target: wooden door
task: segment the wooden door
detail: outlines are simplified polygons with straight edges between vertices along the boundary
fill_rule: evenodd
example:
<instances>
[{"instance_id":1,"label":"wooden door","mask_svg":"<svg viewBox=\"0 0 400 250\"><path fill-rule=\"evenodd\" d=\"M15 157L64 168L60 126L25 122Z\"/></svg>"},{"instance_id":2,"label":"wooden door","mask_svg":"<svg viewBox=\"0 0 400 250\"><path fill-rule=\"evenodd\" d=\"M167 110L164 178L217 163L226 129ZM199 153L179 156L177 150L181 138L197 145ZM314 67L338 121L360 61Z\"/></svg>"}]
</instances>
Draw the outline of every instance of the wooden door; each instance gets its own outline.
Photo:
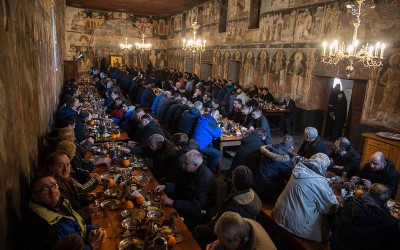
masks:
<instances>
[{"instance_id":1,"label":"wooden door","mask_svg":"<svg viewBox=\"0 0 400 250\"><path fill-rule=\"evenodd\" d=\"M361 119L362 113L365 97L366 92L367 82L366 80L354 80L353 88L351 98L349 110L346 125L345 136L351 141L357 141L357 129L360 123Z\"/></svg>"},{"instance_id":2,"label":"wooden door","mask_svg":"<svg viewBox=\"0 0 400 250\"><path fill-rule=\"evenodd\" d=\"M68 81L74 77L77 77L78 75L78 61L64 61L64 81Z\"/></svg>"}]
</instances>

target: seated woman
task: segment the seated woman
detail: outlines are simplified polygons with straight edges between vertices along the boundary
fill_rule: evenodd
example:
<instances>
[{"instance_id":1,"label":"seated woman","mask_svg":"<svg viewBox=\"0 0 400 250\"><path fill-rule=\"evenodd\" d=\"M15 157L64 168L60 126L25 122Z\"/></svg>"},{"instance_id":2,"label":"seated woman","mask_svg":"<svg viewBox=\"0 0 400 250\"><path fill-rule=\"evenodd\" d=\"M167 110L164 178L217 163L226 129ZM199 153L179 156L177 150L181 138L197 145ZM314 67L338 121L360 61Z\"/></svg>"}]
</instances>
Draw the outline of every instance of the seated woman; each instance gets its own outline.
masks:
<instances>
[{"instance_id":1,"label":"seated woman","mask_svg":"<svg viewBox=\"0 0 400 250\"><path fill-rule=\"evenodd\" d=\"M85 224L82 218L72 207L69 201L61 197L58 184L51 174L46 173L36 176L31 183L31 199L29 203L29 207L24 217L24 233L22 234L24 238L23 243L25 249L32 249L51 250L57 241L68 235L75 234L82 238L84 242L84 249L100 249L106 238L106 232L93 225Z\"/></svg>"}]
</instances>

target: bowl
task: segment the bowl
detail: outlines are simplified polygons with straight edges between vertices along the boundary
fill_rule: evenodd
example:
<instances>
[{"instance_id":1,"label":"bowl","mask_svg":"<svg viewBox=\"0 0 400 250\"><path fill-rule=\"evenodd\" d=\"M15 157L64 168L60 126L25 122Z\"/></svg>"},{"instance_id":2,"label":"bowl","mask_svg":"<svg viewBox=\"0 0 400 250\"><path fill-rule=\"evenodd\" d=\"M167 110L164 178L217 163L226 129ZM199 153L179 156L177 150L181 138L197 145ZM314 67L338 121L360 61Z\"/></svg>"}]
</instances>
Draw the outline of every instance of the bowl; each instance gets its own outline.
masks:
<instances>
[{"instance_id":1,"label":"bowl","mask_svg":"<svg viewBox=\"0 0 400 250\"><path fill-rule=\"evenodd\" d=\"M104 209L107 208L111 210L113 210L117 209L121 207L121 202L119 200L115 199L108 199L106 200L105 200L100 203L100 207Z\"/></svg>"},{"instance_id":2,"label":"bowl","mask_svg":"<svg viewBox=\"0 0 400 250\"><path fill-rule=\"evenodd\" d=\"M138 230L141 225L141 220L138 218L134 218L130 217L125 219L122 221L122 227L129 230Z\"/></svg>"},{"instance_id":3,"label":"bowl","mask_svg":"<svg viewBox=\"0 0 400 250\"><path fill-rule=\"evenodd\" d=\"M147 212L147 217L150 219L160 219L164 217L164 211L163 211L159 209L157 210L152 210Z\"/></svg>"},{"instance_id":4,"label":"bowl","mask_svg":"<svg viewBox=\"0 0 400 250\"><path fill-rule=\"evenodd\" d=\"M119 197L122 193L119 189L108 189L104 191L104 195L107 197L115 198Z\"/></svg>"},{"instance_id":5,"label":"bowl","mask_svg":"<svg viewBox=\"0 0 400 250\"><path fill-rule=\"evenodd\" d=\"M137 249L143 249L144 245L144 241L136 237L130 237L124 239L119 242L118 247L119 250Z\"/></svg>"}]
</instances>

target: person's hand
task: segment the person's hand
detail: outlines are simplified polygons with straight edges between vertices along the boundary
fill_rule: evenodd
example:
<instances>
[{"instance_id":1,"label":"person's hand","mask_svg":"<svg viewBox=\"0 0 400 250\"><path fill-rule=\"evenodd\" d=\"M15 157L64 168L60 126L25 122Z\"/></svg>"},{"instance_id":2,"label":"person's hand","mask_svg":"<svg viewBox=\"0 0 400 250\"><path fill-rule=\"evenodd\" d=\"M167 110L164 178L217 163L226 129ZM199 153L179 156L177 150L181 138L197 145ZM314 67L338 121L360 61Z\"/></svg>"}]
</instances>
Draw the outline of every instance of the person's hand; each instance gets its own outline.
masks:
<instances>
[{"instance_id":1,"label":"person's hand","mask_svg":"<svg viewBox=\"0 0 400 250\"><path fill-rule=\"evenodd\" d=\"M99 209L99 205L95 203L91 203L86 207L89 214L91 214L97 212Z\"/></svg>"},{"instance_id":2,"label":"person's hand","mask_svg":"<svg viewBox=\"0 0 400 250\"><path fill-rule=\"evenodd\" d=\"M286 108L286 105L282 105L281 108Z\"/></svg>"},{"instance_id":3,"label":"person's hand","mask_svg":"<svg viewBox=\"0 0 400 250\"><path fill-rule=\"evenodd\" d=\"M174 202L174 200L170 199L167 195L163 194L165 195L162 195L160 199L161 203L161 204L166 205L172 206Z\"/></svg>"},{"instance_id":4,"label":"person's hand","mask_svg":"<svg viewBox=\"0 0 400 250\"><path fill-rule=\"evenodd\" d=\"M294 150L294 146L291 146L288 151L293 154Z\"/></svg>"},{"instance_id":5,"label":"person's hand","mask_svg":"<svg viewBox=\"0 0 400 250\"><path fill-rule=\"evenodd\" d=\"M345 169L344 168L344 166L341 166L335 165L333 168L341 170Z\"/></svg>"},{"instance_id":6,"label":"person's hand","mask_svg":"<svg viewBox=\"0 0 400 250\"><path fill-rule=\"evenodd\" d=\"M86 140L92 144L94 143L94 138L92 137L90 137Z\"/></svg>"},{"instance_id":7,"label":"person's hand","mask_svg":"<svg viewBox=\"0 0 400 250\"><path fill-rule=\"evenodd\" d=\"M101 229L96 229L91 231L90 230L88 237L88 242L90 246L94 249L99 249L102 245L104 242L106 238L106 231L105 231Z\"/></svg>"},{"instance_id":8,"label":"person's hand","mask_svg":"<svg viewBox=\"0 0 400 250\"><path fill-rule=\"evenodd\" d=\"M360 178L357 176L352 176L350 180L353 184L356 184L360 182Z\"/></svg>"},{"instance_id":9,"label":"person's hand","mask_svg":"<svg viewBox=\"0 0 400 250\"><path fill-rule=\"evenodd\" d=\"M206 250L213 250L217 248L218 243L219 242L215 241L211 243L206 246Z\"/></svg>"},{"instance_id":10,"label":"person's hand","mask_svg":"<svg viewBox=\"0 0 400 250\"><path fill-rule=\"evenodd\" d=\"M158 185L154 190L155 193L160 193L160 192L165 190L165 185Z\"/></svg>"},{"instance_id":11,"label":"person's hand","mask_svg":"<svg viewBox=\"0 0 400 250\"><path fill-rule=\"evenodd\" d=\"M365 187L368 188L371 186L371 181L367 179L362 179L363 182Z\"/></svg>"},{"instance_id":12,"label":"person's hand","mask_svg":"<svg viewBox=\"0 0 400 250\"><path fill-rule=\"evenodd\" d=\"M92 114L92 118L98 118L98 114Z\"/></svg>"},{"instance_id":13,"label":"person's hand","mask_svg":"<svg viewBox=\"0 0 400 250\"><path fill-rule=\"evenodd\" d=\"M138 145L138 143L134 141L128 141L127 146L130 147L136 147L134 146Z\"/></svg>"},{"instance_id":14,"label":"person's hand","mask_svg":"<svg viewBox=\"0 0 400 250\"><path fill-rule=\"evenodd\" d=\"M89 173L89 177L91 178L95 178L99 184L101 181L101 176L96 173Z\"/></svg>"},{"instance_id":15,"label":"person's hand","mask_svg":"<svg viewBox=\"0 0 400 250\"><path fill-rule=\"evenodd\" d=\"M252 127L251 125L249 128L250 131L253 131L254 129L253 125Z\"/></svg>"},{"instance_id":16,"label":"person's hand","mask_svg":"<svg viewBox=\"0 0 400 250\"><path fill-rule=\"evenodd\" d=\"M100 158L99 160L95 162L95 166L96 165L106 164L107 166L111 164L111 159L109 158Z\"/></svg>"}]
</instances>

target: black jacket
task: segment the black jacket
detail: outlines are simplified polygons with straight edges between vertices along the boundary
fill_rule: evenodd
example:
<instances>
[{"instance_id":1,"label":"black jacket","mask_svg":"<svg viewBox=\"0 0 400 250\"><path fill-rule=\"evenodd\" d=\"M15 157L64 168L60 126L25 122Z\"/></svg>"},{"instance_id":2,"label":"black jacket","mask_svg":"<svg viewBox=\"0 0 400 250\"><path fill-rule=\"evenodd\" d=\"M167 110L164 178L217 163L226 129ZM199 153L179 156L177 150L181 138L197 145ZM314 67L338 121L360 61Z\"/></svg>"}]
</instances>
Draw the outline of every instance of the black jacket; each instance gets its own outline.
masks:
<instances>
[{"instance_id":1,"label":"black jacket","mask_svg":"<svg viewBox=\"0 0 400 250\"><path fill-rule=\"evenodd\" d=\"M334 232L331 241L331 250L345 250L349 249L362 250L371 249L375 250L398 249L399 247L400 232L399 221L391 216L385 205L367 194L365 194L359 198L355 198L347 201L342 209L340 213L340 220L336 232Z\"/></svg>"},{"instance_id":2,"label":"black jacket","mask_svg":"<svg viewBox=\"0 0 400 250\"><path fill-rule=\"evenodd\" d=\"M190 107L188 105L184 104L182 106L178 108L174 114L172 119L170 121L168 125L170 130L170 133L173 134L178 132L180 121L182 116L185 111L190 109Z\"/></svg>"},{"instance_id":3,"label":"black jacket","mask_svg":"<svg viewBox=\"0 0 400 250\"><path fill-rule=\"evenodd\" d=\"M278 145L261 147L261 152L263 156L261 161L257 170L253 171L253 183L254 189L257 193L263 202L270 203L270 204L275 203L277 199L286 186L286 182L290 177L294 165L292 160L294 156L283 145L277 144Z\"/></svg>"},{"instance_id":4,"label":"black jacket","mask_svg":"<svg viewBox=\"0 0 400 250\"><path fill-rule=\"evenodd\" d=\"M395 197L397 192L400 175L399 174L396 170L393 164L390 160L386 159L386 167L383 169L379 171L372 171L371 168L370 163L365 164L364 168L361 170L360 174L360 178L362 178L367 179L371 181L371 183L379 183L387 185L391 191L391 198L394 199Z\"/></svg>"},{"instance_id":5,"label":"black jacket","mask_svg":"<svg viewBox=\"0 0 400 250\"><path fill-rule=\"evenodd\" d=\"M143 92L140 98L140 105L144 108L150 108L156 96L152 89L153 88L147 87Z\"/></svg>"},{"instance_id":6,"label":"black jacket","mask_svg":"<svg viewBox=\"0 0 400 250\"><path fill-rule=\"evenodd\" d=\"M163 121L161 121L159 122L163 125L168 125L173 118L174 115L178 108L182 107L182 105L183 105L181 101L178 101L171 105L167 111L165 116L164 117Z\"/></svg>"},{"instance_id":7,"label":"black jacket","mask_svg":"<svg viewBox=\"0 0 400 250\"><path fill-rule=\"evenodd\" d=\"M157 117L160 123L163 124L163 122L167 113L168 109L175 103L173 99L168 99L168 98L164 100L164 98L162 98L159 103L157 110Z\"/></svg>"},{"instance_id":8,"label":"black jacket","mask_svg":"<svg viewBox=\"0 0 400 250\"><path fill-rule=\"evenodd\" d=\"M272 140L271 135L269 124L267 118L263 115L262 115L257 119L252 119L252 120L248 126L252 126L255 128L262 128L265 130L266 134L266 138L265 140L266 144L271 144Z\"/></svg>"},{"instance_id":9,"label":"black jacket","mask_svg":"<svg viewBox=\"0 0 400 250\"><path fill-rule=\"evenodd\" d=\"M178 131L186 134L190 138L192 136L199 117L201 114L199 110L197 108L193 107L186 111L184 112L180 120L179 127Z\"/></svg>"},{"instance_id":10,"label":"black jacket","mask_svg":"<svg viewBox=\"0 0 400 250\"><path fill-rule=\"evenodd\" d=\"M214 175L211 172L203 162L194 173L186 173L186 178L171 183L167 183L165 190L168 196L174 200L174 207L180 215L185 218L185 222L190 230L193 230L196 225L202 224L210 220L216 213L218 209L218 185Z\"/></svg>"},{"instance_id":11,"label":"black jacket","mask_svg":"<svg viewBox=\"0 0 400 250\"><path fill-rule=\"evenodd\" d=\"M328 155L328 151L325 144L321 139L319 136L313 141L311 142L304 140L299 150L298 151L298 155L299 155L308 159L312 156L317 153L324 153Z\"/></svg>"},{"instance_id":12,"label":"black jacket","mask_svg":"<svg viewBox=\"0 0 400 250\"><path fill-rule=\"evenodd\" d=\"M146 145L150 144L149 137L155 134L159 134L165 137L165 135L162 129L158 123L154 121L150 121L148 124L143 127L140 128L140 132L138 133L139 137L138 136L138 141L140 145Z\"/></svg>"},{"instance_id":13,"label":"black jacket","mask_svg":"<svg viewBox=\"0 0 400 250\"><path fill-rule=\"evenodd\" d=\"M333 149L329 156L334 162L330 164L328 170L335 172L335 173L340 175L344 172L348 173L347 174L347 177L351 177L359 174L360 170L361 157L359 153L358 153L351 145L349 150L343 157L337 154L336 154ZM344 166L343 170L332 168L336 165L340 166Z\"/></svg>"}]
</instances>

